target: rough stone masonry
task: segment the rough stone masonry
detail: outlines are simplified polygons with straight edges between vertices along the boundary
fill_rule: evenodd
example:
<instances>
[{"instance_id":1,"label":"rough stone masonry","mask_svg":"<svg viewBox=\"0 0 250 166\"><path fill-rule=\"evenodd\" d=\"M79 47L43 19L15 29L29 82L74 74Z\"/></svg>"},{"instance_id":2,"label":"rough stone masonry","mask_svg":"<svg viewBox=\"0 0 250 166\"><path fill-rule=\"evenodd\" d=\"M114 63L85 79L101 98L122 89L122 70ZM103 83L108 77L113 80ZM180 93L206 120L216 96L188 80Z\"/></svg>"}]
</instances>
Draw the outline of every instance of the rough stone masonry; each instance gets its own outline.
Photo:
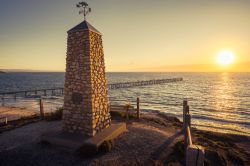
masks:
<instances>
[{"instance_id":1,"label":"rough stone masonry","mask_svg":"<svg viewBox=\"0 0 250 166\"><path fill-rule=\"evenodd\" d=\"M63 131L74 133L80 133L89 136L94 136L94 135L110 125L111 121L110 112L109 114L107 83L105 72L104 56L101 33L92 26L86 21L84 21L68 31L67 48L66 69L64 91L64 100L63 123Z\"/></svg>"}]
</instances>

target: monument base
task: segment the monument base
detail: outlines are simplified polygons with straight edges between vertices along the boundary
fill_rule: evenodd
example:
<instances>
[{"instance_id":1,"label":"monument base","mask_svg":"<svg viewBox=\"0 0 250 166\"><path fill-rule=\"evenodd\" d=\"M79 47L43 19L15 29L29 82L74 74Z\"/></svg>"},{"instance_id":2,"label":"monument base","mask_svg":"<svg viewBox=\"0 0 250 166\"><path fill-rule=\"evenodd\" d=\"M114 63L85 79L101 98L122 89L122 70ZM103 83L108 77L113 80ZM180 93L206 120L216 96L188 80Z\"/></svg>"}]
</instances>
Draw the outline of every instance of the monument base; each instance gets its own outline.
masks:
<instances>
[{"instance_id":1,"label":"monument base","mask_svg":"<svg viewBox=\"0 0 250 166\"><path fill-rule=\"evenodd\" d=\"M66 150L70 152L75 152L79 150L83 151L84 149L88 150L92 152L97 152L102 143L106 141L110 141L114 139L124 132L127 131L126 124L127 123L113 123L107 128L103 129L103 130L92 137L88 137L84 135L81 134L64 132L60 130L55 131L55 130L42 135L41 137L41 141L45 143L50 143L48 144L54 145L64 150Z\"/></svg>"}]
</instances>

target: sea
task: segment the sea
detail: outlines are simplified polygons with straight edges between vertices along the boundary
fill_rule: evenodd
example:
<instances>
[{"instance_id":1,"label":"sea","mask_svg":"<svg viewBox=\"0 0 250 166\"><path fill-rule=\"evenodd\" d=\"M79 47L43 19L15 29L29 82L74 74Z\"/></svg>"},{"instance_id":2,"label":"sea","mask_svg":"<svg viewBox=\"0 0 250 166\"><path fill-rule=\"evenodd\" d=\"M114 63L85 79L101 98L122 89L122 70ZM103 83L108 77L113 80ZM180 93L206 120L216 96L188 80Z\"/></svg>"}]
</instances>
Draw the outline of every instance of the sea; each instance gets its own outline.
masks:
<instances>
[{"instance_id":1,"label":"sea","mask_svg":"<svg viewBox=\"0 0 250 166\"><path fill-rule=\"evenodd\" d=\"M140 96L140 107L143 112L156 111L163 112L176 117L182 120L182 104L184 99L188 100L190 108L190 112L192 117L192 126L204 130L244 135L250 136L250 73L175 73L159 73L115 72L107 72L108 83L112 83L158 79L182 77L184 81L162 84L137 87L109 90L109 99L112 104L124 105L128 103L136 106L136 98ZM21 72L15 73L13 72L0 74L0 92L6 92L27 90L53 88L58 87L63 87L64 83L64 72L32 72ZM22 93L15 99L11 96L5 96L4 102L0 101L1 105L25 108L31 110L39 112L39 99L42 94L29 93L26 98ZM59 91L54 94L48 91L47 96L42 96L44 100L44 107L46 112L51 112L63 106L63 96Z\"/></svg>"}]
</instances>

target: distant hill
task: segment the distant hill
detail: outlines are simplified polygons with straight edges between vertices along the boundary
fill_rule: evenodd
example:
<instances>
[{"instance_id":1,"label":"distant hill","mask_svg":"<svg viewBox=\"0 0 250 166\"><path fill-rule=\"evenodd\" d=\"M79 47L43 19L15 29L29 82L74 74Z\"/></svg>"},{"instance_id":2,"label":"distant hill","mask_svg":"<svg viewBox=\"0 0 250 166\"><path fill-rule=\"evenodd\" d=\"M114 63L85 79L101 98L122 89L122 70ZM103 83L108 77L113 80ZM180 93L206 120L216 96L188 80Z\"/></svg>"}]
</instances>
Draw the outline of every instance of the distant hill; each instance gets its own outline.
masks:
<instances>
[{"instance_id":1,"label":"distant hill","mask_svg":"<svg viewBox=\"0 0 250 166\"><path fill-rule=\"evenodd\" d=\"M0 75L1 73L5 73L7 72L1 71L0 70Z\"/></svg>"},{"instance_id":2,"label":"distant hill","mask_svg":"<svg viewBox=\"0 0 250 166\"><path fill-rule=\"evenodd\" d=\"M37 70L23 69L0 69L0 73L1 71L5 73L21 72L65 72L63 71L57 71L43 70Z\"/></svg>"}]
</instances>

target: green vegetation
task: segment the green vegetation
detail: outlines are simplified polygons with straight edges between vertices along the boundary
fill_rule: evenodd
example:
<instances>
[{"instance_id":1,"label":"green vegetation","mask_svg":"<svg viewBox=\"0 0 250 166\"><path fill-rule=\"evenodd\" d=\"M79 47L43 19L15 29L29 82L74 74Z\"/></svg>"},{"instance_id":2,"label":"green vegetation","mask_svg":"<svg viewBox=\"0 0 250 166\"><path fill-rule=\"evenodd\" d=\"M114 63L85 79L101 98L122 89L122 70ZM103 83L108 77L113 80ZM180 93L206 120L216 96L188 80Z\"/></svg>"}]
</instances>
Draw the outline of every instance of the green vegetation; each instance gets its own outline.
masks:
<instances>
[{"instance_id":1,"label":"green vegetation","mask_svg":"<svg viewBox=\"0 0 250 166\"><path fill-rule=\"evenodd\" d=\"M111 117L120 118L126 118L126 112L116 111L110 111L110 113ZM128 118L130 119L137 118L135 112L133 113L129 112L128 114Z\"/></svg>"},{"instance_id":2,"label":"green vegetation","mask_svg":"<svg viewBox=\"0 0 250 166\"><path fill-rule=\"evenodd\" d=\"M89 144L84 145L77 150L77 152L80 156L87 157L91 157L97 154L98 153L103 153L110 152L114 146L114 140L106 140L108 141L104 141L99 148L98 150L97 147L94 146Z\"/></svg>"},{"instance_id":3,"label":"green vegetation","mask_svg":"<svg viewBox=\"0 0 250 166\"><path fill-rule=\"evenodd\" d=\"M173 149L173 151L169 156L169 157L166 162L169 163L171 163L173 165L186 165L184 164L185 162L185 158L184 143L183 141L178 141L180 142L176 142L172 149Z\"/></svg>"},{"instance_id":4,"label":"green vegetation","mask_svg":"<svg viewBox=\"0 0 250 166\"><path fill-rule=\"evenodd\" d=\"M11 130L16 128L21 127L25 125L32 124L30 123L38 122L40 119L40 117L36 115L31 115L33 116L23 117L22 117L19 119L11 121L10 122L9 120L7 125L4 125L0 126L0 133Z\"/></svg>"},{"instance_id":5,"label":"green vegetation","mask_svg":"<svg viewBox=\"0 0 250 166\"><path fill-rule=\"evenodd\" d=\"M55 112L47 113L45 115L45 120L50 121L61 120L62 118L63 112L63 108L58 108Z\"/></svg>"},{"instance_id":6,"label":"green vegetation","mask_svg":"<svg viewBox=\"0 0 250 166\"><path fill-rule=\"evenodd\" d=\"M248 155L244 150L238 147L235 143L245 138L239 138L242 136L234 136L229 134L225 134L206 131L207 132L196 130L193 131L194 135L195 143L204 147L205 147L206 151L206 159L205 161L206 165L216 165L214 164L223 165L244 165L244 160Z\"/></svg>"},{"instance_id":7,"label":"green vegetation","mask_svg":"<svg viewBox=\"0 0 250 166\"><path fill-rule=\"evenodd\" d=\"M114 140L107 140L109 141L104 141L100 147L99 150L100 152L104 152L105 153L106 152L110 152L114 146Z\"/></svg>"}]
</instances>

